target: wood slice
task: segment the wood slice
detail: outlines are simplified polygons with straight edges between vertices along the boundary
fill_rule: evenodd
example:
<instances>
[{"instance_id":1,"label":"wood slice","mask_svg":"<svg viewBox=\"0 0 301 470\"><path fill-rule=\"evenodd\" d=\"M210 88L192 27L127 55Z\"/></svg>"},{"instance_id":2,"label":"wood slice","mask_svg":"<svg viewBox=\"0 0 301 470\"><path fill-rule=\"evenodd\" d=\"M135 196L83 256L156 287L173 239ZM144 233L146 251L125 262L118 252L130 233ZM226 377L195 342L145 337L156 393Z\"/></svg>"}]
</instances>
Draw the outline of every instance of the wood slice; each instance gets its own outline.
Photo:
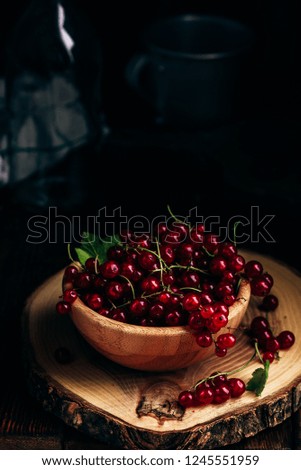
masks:
<instances>
[{"instance_id":1,"label":"wood slice","mask_svg":"<svg viewBox=\"0 0 301 470\"><path fill-rule=\"evenodd\" d=\"M281 359L271 364L268 382L260 398L248 391L238 399L232 399L221 405L212 405L184 410L177 404L177 396L181 390L189 388L198 380L217 370L229 371L238 368L252 356L253 349L247 336L240 331L236 346L223 358L212 357L192 366L175 371L158 373L137 371L117 365L93 350L77 332L69 317L61 317L55 313L55 305L61 294L62 272L57 273L36 290L27 301L24 318L24 352L29 389L45 408L63 419L67 424L112 446L127 449L209 449L235 443L268 427L274 426L291 416L301 405L301 317L300 311L301 299L301 280L298 274L280 263L265 256L244 252L246 259L259 259L274 278L275 284L272 291L279 299L280 305L276 311L267 315L275 334L287 329L295 332L296 342L291 349L280 353ZM249 325L252 318L260 313L258 306L260 300L253 296L242 324ZM254 360L242 371L233 375L247 382L256 368L261 366L258 360Z\"/></svg>"}]
</instances>

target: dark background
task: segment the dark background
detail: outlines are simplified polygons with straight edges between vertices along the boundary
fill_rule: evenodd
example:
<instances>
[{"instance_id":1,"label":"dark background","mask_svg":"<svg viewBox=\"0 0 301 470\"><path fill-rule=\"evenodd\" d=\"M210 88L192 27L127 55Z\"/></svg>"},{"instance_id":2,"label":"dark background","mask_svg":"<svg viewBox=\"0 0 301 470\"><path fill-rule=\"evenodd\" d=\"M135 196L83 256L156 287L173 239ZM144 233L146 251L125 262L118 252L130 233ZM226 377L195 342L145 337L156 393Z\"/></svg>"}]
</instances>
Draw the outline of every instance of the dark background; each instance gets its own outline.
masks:
<instances>
[{"instance_id":1,"label":"dark background","mask_svg":"<svg viewBox=\"0 0 301 470\"><path fill-rule=\"evenodd\" d=\"M99 148L86 146L71 154L64 165L55 170L66 175L66 192L61 194L57 201L59 214L82 215L83 221L105 205L109 210L121 205L123 212L128 215L140 214L150 217L159 213L166 213L166 203L170 204L175 212L185 215L190 208L197 206L200 214L221 216L222 224L235 214L250 217L250 206L258 206L261 218L266 214L276 215L268 228L276 242L268 244L262 237L258 243L247 243L245 247L273 256L299 270L301 259L299 236L301 199L300 144L301 127L300 38L300 18L297 0L226 0L156 0L132 1L112 0L97 2L90 0L79 0L72 2L81 9L95 29L100 42L103 57L102 80L103 109L110 132ZM124 77L125 66L134 53L142 49L141 34L145 27L156 18L186 12L217 14L244 21L255 30L257 39L254 61L247 81L239 118L224 125L192 132L161 128L155 125L153 111L128 86ZM35 435L37 422L49 423L50 429L56 429L24 391L25 387L21 365L21 332L20 323L23 307L28 295L49 276L68 263L67 248L60 230L56 244L29 245L26 241L28 219L34 215L47 213L47 207L28 206L21 196L28 194L28 189L13 187L0 190L0 276L1 296L0 365L5 384L0 391L0 435L8 436L17 433ZM6 49L8 38L29 1L11 0L1 5L0 26L0 74L4 75L6 68Z\"/></svg>"}]
</instances>

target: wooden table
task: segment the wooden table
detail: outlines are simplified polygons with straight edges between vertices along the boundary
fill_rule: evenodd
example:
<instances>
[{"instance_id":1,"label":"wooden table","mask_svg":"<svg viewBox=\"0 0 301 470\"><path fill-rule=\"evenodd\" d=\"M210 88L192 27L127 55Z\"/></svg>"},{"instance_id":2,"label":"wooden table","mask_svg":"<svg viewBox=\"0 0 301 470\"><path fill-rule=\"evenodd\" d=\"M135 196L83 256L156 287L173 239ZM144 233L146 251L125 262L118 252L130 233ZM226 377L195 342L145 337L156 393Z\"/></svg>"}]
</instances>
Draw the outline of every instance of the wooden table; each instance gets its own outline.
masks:
<instances>
[{"instance_id":1,"label":"wooden table","mask_svg":"<svg viewBox=\"0 0 301 470\"><path fill-rule=\"evenodd\" d=\"M35 287L63 266L66 261L66 247L63 243L34 245L26 244L26 226L29 215L8 207L0 212L1 221L0 284L2 289L0 358L2 381L0 393L0 449L104 449L109 448L106 444L84 435L65 425L57 418L51 414L44 411L40 405L28 394L22 367L22 360L20 326L20 321L25 300ZM288 419L276 427L268 429L227 448L238 449L301 449L301 409Z\"/></svg>"}]
</instances>

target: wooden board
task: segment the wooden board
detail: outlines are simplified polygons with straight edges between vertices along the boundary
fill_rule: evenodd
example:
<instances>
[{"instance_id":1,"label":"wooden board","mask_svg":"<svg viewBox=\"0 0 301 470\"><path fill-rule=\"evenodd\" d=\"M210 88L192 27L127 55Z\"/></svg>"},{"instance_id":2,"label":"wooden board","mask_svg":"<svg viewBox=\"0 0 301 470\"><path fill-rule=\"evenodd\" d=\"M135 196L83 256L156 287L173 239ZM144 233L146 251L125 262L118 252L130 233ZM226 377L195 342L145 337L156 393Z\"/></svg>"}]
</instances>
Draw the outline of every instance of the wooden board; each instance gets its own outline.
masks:
<instances>
[{"instance_id":1,"label":"wooden board","mask_svg":"<svg viewBox=\"0 0 301 470\"><path fill-rule=\"evenodd\" d=\"M87 345L77 332L69 317L61 317L55 313L55 305L61 293L62 272L57 273L36 290L27 301L24 318L24 353L29 390L42 403L43 407L60 417L70 426L119 448L132 449L207 449L235 443L268 427L274 426L287 418L301 406L301 278L289 268L276 261L262 255L244 252L246 259L256 258L261 261L267 271L271 273L275 281L272 292L279 297L280 304L277 310L268 316L275 335L283 329L293 330L297 340L290 350L281 352L281 360L270 365L269 380L260 398L247 391L241 398L230 400L224 404L188 409L184 412L178 405L176 400L180 390L188 388L199 379L207 376L214 370L231 371L247 361L252 356L252 348L246 335L240 332L236 346L223 358L212 357L188 368L166 373L148 373L121 367L104 358ZM258 299L252 298L243 324L249 325L251 318L259 314ZM235 375L247 381L259 363L254 360L247 368Z\"/></svg>"}]
</instances>

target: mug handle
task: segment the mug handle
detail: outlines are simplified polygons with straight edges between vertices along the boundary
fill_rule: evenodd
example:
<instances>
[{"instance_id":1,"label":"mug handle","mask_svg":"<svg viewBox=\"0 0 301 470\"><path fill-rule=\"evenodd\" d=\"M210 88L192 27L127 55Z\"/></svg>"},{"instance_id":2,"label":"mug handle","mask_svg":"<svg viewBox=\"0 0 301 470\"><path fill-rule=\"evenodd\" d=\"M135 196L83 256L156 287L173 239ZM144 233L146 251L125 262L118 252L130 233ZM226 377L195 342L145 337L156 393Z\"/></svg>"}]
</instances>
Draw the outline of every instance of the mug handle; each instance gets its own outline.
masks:
<instances>
[{"instance_id":1,"label":"mug handle","mask_svg":"<svg viewBox=\"0 0 301 470\"><path fill-rule=\"evenodd\" d=\"M147 101L151 101L151 97L149 93L147 93L146 86L143 85L142 80L142 74L150 64L150 57L146 54L135 54L130 60L127 65L125 69L125 77L130 87L138 93L142 97Z\"/></svg>"}]
</instances>

